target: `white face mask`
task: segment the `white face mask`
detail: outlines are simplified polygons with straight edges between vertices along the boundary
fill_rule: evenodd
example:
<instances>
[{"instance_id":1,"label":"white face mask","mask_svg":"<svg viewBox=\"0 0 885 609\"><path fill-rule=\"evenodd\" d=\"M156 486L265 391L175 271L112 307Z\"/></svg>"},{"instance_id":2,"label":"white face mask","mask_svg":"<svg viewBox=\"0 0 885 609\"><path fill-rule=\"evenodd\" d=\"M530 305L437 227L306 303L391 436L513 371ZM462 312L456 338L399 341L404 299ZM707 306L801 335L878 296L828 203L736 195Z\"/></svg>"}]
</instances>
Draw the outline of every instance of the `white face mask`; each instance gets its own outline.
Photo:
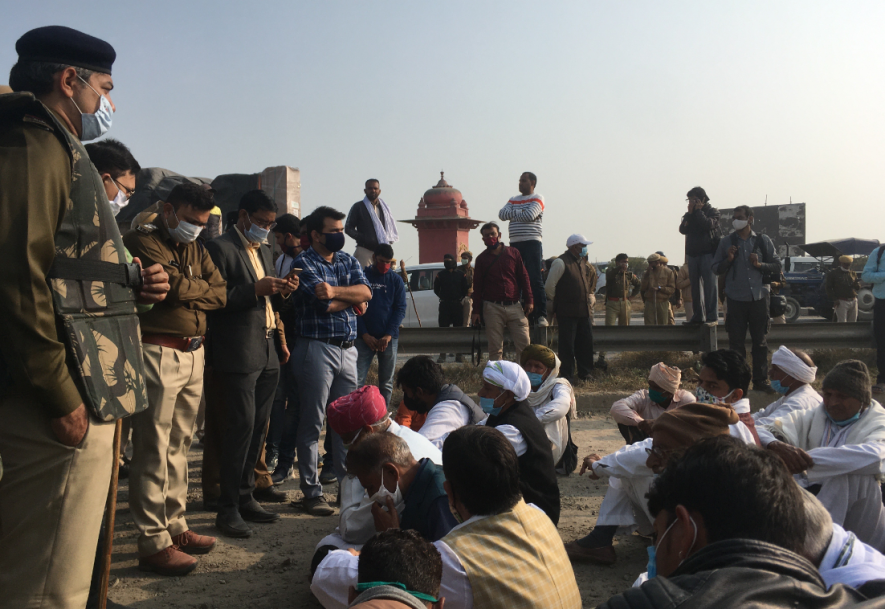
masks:
<instances>
[{"instance_id":1,"label":"white face mask","mask_svg":"<svg viewBox=\"0 0 885 609\"><path fill-rule=\"evenodd\" d=\"M100 107L94 114L83 113L72 97L71 100L81 115L82 132L80 136L81 141L89 141L97 139L109 131L112 125L113 109L109 101L105 96L100 94L83 78L78 76L83 83L99 96Z\"/></svg>"},{"instance_id":2,"label":"white face mask","mask_svg":"<svg viewBox=\"0 0 885 609\"><path fill-rule=\"evenodd\" d=\"M129 199L130 198L126 197L122 189L118 187L118 192L114 199L109 202L113 215L117 216L124 206L128 205Z\"/></svg>"},{"instance_id":3,"label":"white face mask","mask_svg":"<svg viewBox=\"0 0 885 609\"><path fill-rule=\"evenodd\" d=\"M244 236L252 243L266 243L270 230L262 228L250 220L251 226L244 232Z\"/></svg>"},{"instance_id":4,"label":"white face mask","mask_svg":"<svg viewBox=\"0 0 885 609\"><path fill-rule=\"evenodd\" d=\"M167 227L172 238L172 239L178 243L185 244L191 243L196 240L203 229L200 227L181 220L174 229L168 227L168 219L167 221ZM173 209L173 215L178 218Z\"/></svg>"},{"instance_id":5,"label":"white face mask","mask_svg":"<svg viewBox=\"0 0 885 609\"><path fill-rule=\"evenodd\" d=\"M735 219L734 221L733 219L733 225L734 229L738 231L742 230L748 225L748 221L746 220L739 220Z\"/></svg>"},{"instance_id":6,"label":"white face mask","mask_svg":"<svg viewBox=\"0 0 885 609\"><path fill-rule=\"evenodd\" d=\"M382 507L387 507L386 497L391 497L398 512L404 504L404 500L398 482L397 483L395 491L391 492L386 488L383 482L383 471L382 469L381 482L379 489L370 499Z\"/></svg>"}]
</instances>

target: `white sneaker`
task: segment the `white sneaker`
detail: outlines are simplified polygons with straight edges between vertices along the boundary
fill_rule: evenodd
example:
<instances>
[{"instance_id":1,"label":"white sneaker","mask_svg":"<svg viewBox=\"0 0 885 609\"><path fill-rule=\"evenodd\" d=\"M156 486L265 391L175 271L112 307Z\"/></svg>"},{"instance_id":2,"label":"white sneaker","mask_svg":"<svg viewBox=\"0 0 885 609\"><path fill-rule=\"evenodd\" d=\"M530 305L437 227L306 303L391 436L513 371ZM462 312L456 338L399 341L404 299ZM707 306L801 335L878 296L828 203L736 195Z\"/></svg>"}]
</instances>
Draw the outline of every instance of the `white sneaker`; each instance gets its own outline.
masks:
<instances>
[{"instance_id":1,"label":"white sneaker","mask_svg":"<svg viewBox=\"0 0 885 609\"><path fill-rule=\"evenodd\" d=\"M537 326L540 327L545 327L549 326L548 319L547 321L546 317L542 316L537 319Z\"/></svg>"}]
</instances>

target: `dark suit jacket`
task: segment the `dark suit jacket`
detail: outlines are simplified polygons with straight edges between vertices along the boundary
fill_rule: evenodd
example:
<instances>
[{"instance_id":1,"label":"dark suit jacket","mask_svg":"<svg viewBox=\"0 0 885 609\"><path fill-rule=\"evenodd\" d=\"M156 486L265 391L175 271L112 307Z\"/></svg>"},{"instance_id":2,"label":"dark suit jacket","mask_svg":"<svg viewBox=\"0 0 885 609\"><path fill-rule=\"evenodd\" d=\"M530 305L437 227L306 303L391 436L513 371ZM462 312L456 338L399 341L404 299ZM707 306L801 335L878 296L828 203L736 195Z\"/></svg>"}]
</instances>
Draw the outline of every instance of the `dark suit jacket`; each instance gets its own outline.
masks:
<instances>
[{"instance_id":1,"label":"dark suit jacket","mask_svg":"<svg viewBox=\"0 0 885 609\"><path fill-rule=\"evenodd\" d=\"M279 368L279 359L272 342L267 340L265 300L256 296L254 285L258 279L248 254L235 230L235 228L206 243L206 247L213 261L227 283L227 303L224 308L210 313L207 343L207 358L216 371L223 372L250 373L258 370ZM260 245L259 252L266 276L276 277L270 245ZM279 308L281 299L274 297L272 303L275 309Z\"/></svg>"}]
</instances>

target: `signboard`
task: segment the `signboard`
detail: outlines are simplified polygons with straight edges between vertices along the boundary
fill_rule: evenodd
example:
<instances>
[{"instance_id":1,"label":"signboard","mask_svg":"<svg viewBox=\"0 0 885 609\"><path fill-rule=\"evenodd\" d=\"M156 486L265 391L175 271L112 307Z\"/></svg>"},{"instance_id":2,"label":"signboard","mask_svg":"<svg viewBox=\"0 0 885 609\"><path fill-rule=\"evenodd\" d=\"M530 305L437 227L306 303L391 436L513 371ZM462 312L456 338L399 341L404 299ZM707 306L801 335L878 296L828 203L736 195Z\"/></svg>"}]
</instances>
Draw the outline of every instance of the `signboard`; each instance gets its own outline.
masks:
<instances>
[{"instance_id":1,"label":"signboard","mask_svg":"<svg viewBox=\"0 0 885 609\"><path fill-rule=\"evenodd\" d=\"M792 203L794 204L751 207L754 214L753 230L758 234L767 234L772 241L778 254L782 259L787 256L803 256L807 255L798 246L806 243L806 216L805 203ZM727 236L734 231L732 224L734 208L721 210L720 224L723 236Z\"/></svg>"}]
</instances>

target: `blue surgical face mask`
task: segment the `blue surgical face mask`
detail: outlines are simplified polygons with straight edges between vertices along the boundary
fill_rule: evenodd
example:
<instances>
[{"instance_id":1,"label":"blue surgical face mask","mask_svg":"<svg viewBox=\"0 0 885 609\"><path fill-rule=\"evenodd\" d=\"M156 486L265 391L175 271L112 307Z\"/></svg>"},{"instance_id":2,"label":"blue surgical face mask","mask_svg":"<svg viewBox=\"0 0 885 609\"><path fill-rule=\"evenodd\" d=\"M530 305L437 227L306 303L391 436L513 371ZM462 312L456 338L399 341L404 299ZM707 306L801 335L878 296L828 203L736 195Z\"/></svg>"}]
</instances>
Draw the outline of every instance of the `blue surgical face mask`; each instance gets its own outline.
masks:
<instances>
[{"instance_id":1,"label":"blue surgical face mask","mask_svg":"<svg viewBox=\"0 0 885 609\"><path fill-rule=\"evenodd\" d=\"M663 540L672 527L675 525L678 520L677 518L665 531L655 545L648 547L649 560L647 566L647 573L649 580L657 576L656 553L656 548L660 546ZM697 535L697 526L691 517L689 518L694 530L694 534L693 541L689 549L690 553L696 541ZM685 558L678 563L677 567L683 563Z\"/></svg>"},{"instance_id":2,"label":"blue surgical face mask","mask_svg":"<svg viewBox=\"0 0 885 609\"><path fill-rule=\"evenodd\" d=\"M583 257L587 256L588 252L588 250L587 246L583 246L582 250L581 251L581 257Z\"/></svg>"},{"instance_id":3,"label":"blue surgical face mask","mask_svg":"<svg viewBox=\"0 0 885 609\"><path fill-rule=\"evenodd\" d=\"M72 97L71 100L77 109L81 114L82 131L80 137L81 141L89 141L97 139L109 131L112 124L113 110L109 101L105 96L100 94L83 78L78 76L82 82L96 93L99 97L99 109L93 114L83 113Z\"/></svg>"},{"instance_id":4,"label":"blue surgical face mask","mask_svg":"<svg viewBox=\"0 0 885 609\"><path fill-rule=\"evenodd\" d=\"M244 236L252 243L265 243L269 234L269 229L265 229L260 227L250 219L250 227L244 232Z\"/></svg>"},{"instance_id":5,"label":"blue surgical face mask","mask_svg":"<svg viewBox=\"0 0 885 609\"><path fill-rule=\"evenodd\" d=\"M839 427L844 427L849 425L857 421L860 417L863 411L863 408L851 417L842 421L837 421L830 415L828 411L824 407L824 412L831 423Z\"/></svg>"},{"instance_id":6,"label":"blue surgical face mask","mask_svg":"<svg viewBox=\"0 0 885 609\"><path fill-rule=\"evenodd\" d=\"M343 232L339 232L337 233L323 233L325 240L324 246L331 252L337 252L344 248L345 240L345 236Z\"/></svg>"},{"instance_id":7,"label":"blue surgical face mask","mask_svg":"<svg viewBox=\"0 0 885 609\"><path fill-rule=\"evenodd\" d=\"M480 405L483 412L487 414L492 416L496 416L500 414L502 407L495 407L494 405L496 401L503 394L503 390L496 398L490 398L480 397Z\"/></svg>"},{"instance_id":8,"label":"blue surgical face mask","mask_svg":"<svg viewBox=\"0 0 885 609\"><path fill-rule=\"evenodd\" d=\"M529 379L531 387L538 387L544 382L543 375L537 373L531 372L526 372Z\"/></svg>"},{"instance_id":9,"label":"blue surgical face mask","mask_svg":"<svg viewBox=\"0 0 885 609\"><path fill-rule=\"evenodd\" d=\"M781 394L786 395L790 389L790 387L784 386L780 381L775 379L771 379L770 382L772 389Z\"/></svg>"}]
</instances>

